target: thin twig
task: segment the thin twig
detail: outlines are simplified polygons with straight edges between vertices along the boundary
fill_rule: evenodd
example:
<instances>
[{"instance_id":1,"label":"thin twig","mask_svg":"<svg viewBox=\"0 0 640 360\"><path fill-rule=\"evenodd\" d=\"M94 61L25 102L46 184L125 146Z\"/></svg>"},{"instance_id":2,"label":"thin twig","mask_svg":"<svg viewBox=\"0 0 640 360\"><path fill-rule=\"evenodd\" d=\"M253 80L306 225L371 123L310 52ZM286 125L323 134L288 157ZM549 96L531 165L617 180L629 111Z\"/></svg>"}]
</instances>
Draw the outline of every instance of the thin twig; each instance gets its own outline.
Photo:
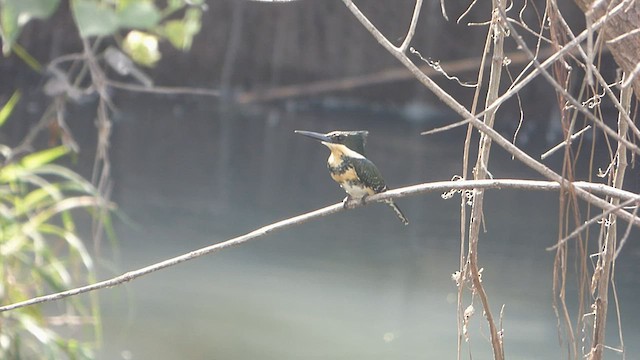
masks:
<instances>
[{"instance_id":1,"label":"thin twig","mask_svg":"<svg viewBox=\"0 0 640 360\"><path fill-rule=\"evenodd\" d=\"M621 86L624 88L629 87L634 79L640 74L640 64L637 64L631 73L629 73L626 79L622 82Z\"/></svg>"},{"instance_id":2,"label":"thin twig","mask_svg":"<svg viewBox=\"0 0 640 360\"><path fill-rule=\"evenodd\" d=\"M109 117L108 108L113 107L106 83L106 76L95 57L94 50L87 39L83 37L82 41L84 52L85 64L88 69L92 84L95 88L99 96L96 125L98 134L92 174L92 181L100 195L108 200L109 198L111 186L111 169L109 152L112 123ZM97 208L99 216L95 217L92 224L94 247L97 255L100 254L101 243L103 232L103 219L107 209L103 208ZM97 47L99 40L96 40L95 47Z\"/></svg>"},{"instance_id":3,"label":"thin twig","mask_svg":"<svg viewBox=\"0 0 640 360\"><path fill-rule=\"evenodd\" d=\"M79 294L119 285L156 271L188 261L204 255L210 254L257 239L265 235L316 219L346 210L342 202L296 216L262 227L246 234L144 267L136 270L131 271L104 281L48 295L37 297L24 301L0 307L1 312L61 299ZM494 179L490 180L480 180L446 181L420 184L396 189L367 197L363 201L355 200L348 204L348 208L357 208L371 203L413 195L454 190L481 189L515 189L537 191L557 191L566 187L566 183L562 185L555 182L545 181L502 179ZM576 188L606 196L619 198L623 200L636 199L636 195L630 192L605 185L586 182L575 182L571 184ZM634 225L640 226L640 218L634 218Z\"/></svg>"},{"instance_id":4,"label":"thin twig","mask_svg":"<svg viewBox=\"0 0 640 360\"><path fill-rule=\"evenodd\" d=\"M409 28L404 40L398 48L399 51L405 53L415 33L415 29L418 21L423 0L416 0L416 1Z\"/></svg>"},{"instance_id":5,"label":"thin twig","mask_svg":"<svg viewBox=\"0 0 640 360\"><path fill-rule=\"evenodd\" d=\"M441 13L442 13L443 18L447 21L449 21L448 14L447 16L446 8L444 2L446 0L440 0Z\"/></svg>"},{"instance_id":6,"label":"thin twig","mask_svg":"<svg viewBox=\"0 0 640 360\"><path fill-rule=\"evenodd\" d=\"M637 28L630 31L615 37L611 39L606 41L607 44L614 44L630 36L632 36L640 33L640 28Z\"/></svg>"},{"instance_id":7,"label":"thin twig","mask_svg":"<svg viewBox=\"0 0 640 360\"><path fill-rule=\"evenodd\" d=\"M432 135L438 133L447 131L470 123L471 119L466 119L451 124L439 127L426 131L419 133L422 135Z\"/></svg>"},{"instance_id":8,"label":"thin twig","mask_svg":"<svg viewBox=\"0 0 640 360\"><path fill-rule=\"evenodd\" d=\"M626 230L617 247L616 254L615 252L614 260L617 259L625 245L630 236L631 230L633 227L631 223L629 223ZM639 208L640 207L636 205L632 213L633 216L636 216Z\"/></svg>"},{"instance_id":9,"label":"thin twig","mask_svg":"<svg viewBox=\"0 0 640 360\"><path fill-rule=\"evenodd\" d=\"M460 15L456 22L458 24L460 23L465 16L469 14L474 6L477 2L479 0L473 0L469 5L465 11Z\"/></svg>"},{"instance_id":10,"label":"thin twig","mask_svg":"<svg viewBox=\"0 0 640 360\"><path fill-rule=\"evenodd\" d=\"M570 145L577 138L585 132L591 129L591 125L587 125L586 127L571 135L568 141L563 141L547 151L541 155L541 160L543 160L565 146Z\"/></svg>"},{"instance_id":11,"label":"thin twig","mask_svg":"<svg viewBox=\"0 0 640 360\"><path fill-rule=\"evenodd\" d=\"M638 197L626 200L626 201L614 207L603 212L603 213L593 217L572 231L571 233L560 240L552 246L546 248L547 251L551 251L555 250L566 243L568 241L576 237L590 226L598 222L602 221L602 219L612 213L617 209L621 209L639 201L640 201L640 195ZM636 211L634 211L633 216L636 216Z\"/></svg>"},{"instance_id":12,"label":"thin twig","mask_svg":"<svg viewBox=\"0 0 640 360\"><path fill-rule=\"evenodd\" d=\"M26 135L19 145L12 150L11 155L6 158L4 163L5 165L15 160L17 156L24 152L28 152L33 150L33 143L41 131L46 128L51 121L51 117L55 112L56 109L55 104L49 104L41 117L36 124L31 127Z\"/></svg>"},{"instance_id":13,"label":"thin twig","mask_svg":"<svg viewBox=\"0 0 640 360\"><path fill-rule=\"evenodd\" d=\"M141 85L126 83L113 80L107 79L106 84L110 86L130 91L172 95L176 94L197 95L217 97L220 96L220 91L216 89L181 87L174 87L156 86L148 87Z\"/></svg>"}]
</instances>

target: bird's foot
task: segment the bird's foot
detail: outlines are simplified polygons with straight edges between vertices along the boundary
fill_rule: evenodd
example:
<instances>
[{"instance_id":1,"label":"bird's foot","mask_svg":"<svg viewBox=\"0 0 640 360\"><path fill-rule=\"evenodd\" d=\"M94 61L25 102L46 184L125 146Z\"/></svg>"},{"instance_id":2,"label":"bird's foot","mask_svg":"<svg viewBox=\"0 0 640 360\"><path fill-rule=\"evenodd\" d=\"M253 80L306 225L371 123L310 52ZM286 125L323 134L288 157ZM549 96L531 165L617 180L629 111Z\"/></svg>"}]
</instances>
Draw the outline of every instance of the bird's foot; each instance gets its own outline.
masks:
<instances>
[{"instance_id":1,"label":"bird's foot","mask_svg":"<svg viewBox=\"0 0 640 360\"><path fill-rule=\"evenodd\" d=\"M350 196L345 197L343 201L343 206L345 209L349 209L354 208L359 205L361 206L365 205L366 199L369 195L364 195L363 197L359 198L354 198Z\"/></svg>"},{"instance_id":2,"label":"bird's foot","mask_svg":"<svg viewBox=\"0 0 640 360\"><path fill-rule=\"evenodd\" d=\"M353 206L354 205L350 204L351 198L350 196L346 196L343 200L342 204L345 209L353 208Z\"/></svg>"}]
</instances>

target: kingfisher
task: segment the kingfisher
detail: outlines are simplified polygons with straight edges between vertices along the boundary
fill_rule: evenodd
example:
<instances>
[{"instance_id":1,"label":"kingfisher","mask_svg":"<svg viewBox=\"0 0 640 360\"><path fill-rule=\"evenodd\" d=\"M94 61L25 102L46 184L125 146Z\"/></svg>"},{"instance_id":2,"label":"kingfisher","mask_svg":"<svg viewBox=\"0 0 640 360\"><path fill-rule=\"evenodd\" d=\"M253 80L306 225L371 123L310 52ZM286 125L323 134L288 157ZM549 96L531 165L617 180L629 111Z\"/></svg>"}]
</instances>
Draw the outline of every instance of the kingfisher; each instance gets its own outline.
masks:
<instances>
[{"instance_id":1,"label":"kingfisher","mask_svg":"<svg viewBox=\"0 0 640 360\"><path fill-rule=\"evenodd\" d=\"M347 196L344 200L345 208L349 200L354 199L363 201L366 196L381 193L388 190L384 180L376 165L365 157L365 147L368 131L333 131L325 134L307 131L296 130L295 133L309 137L319 141L329 148L331 152L327 164L331 177L346 191ZM404 225L408 225L408 220L391 198L384 201L395 211L397 216Z\"/></svg>"}]
</instances>

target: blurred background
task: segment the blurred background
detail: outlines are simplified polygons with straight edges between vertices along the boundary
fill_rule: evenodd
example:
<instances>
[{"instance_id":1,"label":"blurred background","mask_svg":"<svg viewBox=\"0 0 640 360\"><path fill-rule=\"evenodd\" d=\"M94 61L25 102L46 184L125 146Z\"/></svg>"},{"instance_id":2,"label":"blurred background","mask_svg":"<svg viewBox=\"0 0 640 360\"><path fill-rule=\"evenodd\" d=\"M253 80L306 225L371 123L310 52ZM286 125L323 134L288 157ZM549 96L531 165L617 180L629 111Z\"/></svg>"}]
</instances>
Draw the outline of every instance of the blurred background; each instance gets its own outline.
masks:
<instances>
[{"instance_id":1,"label":"blurred background","mask_svg":"<svg viewBox=\"0 0 640 360\"><path fill-rule=\"evenodd\" d=\"M462 173L461 159L466 127L425 138L419 132L460 120L411 77L383 80L374 75L399 69L397 61L380 47L339 1L300 1L278 4L219 0L206 2L201 28L189 52L178 52L161 43L162 59L146 72L157 85L220 89L220 96L158 95L110 89L114 105L110 156L114 188L112 196L123 216L115 222L118 244L102 246L98 278L106 278L240 235L273 222L341 201L345 194L330 178L326 168L327 148L292 131L369 130L368 157L378 165L390 188L449 179ZM102 359L405 359L455 358L457 351L457 288L450 275L460 268L460 198L445 200L438 193L401 199L397 203L412 223L405 227L386 206L376 204L312 221L231 249L146 276L125 285L100 291L104 343L97 356ZM553 252L544 251L558 238L558 194L505 191L488 191L485 201L486 232L482 232L479 258L494 317L504 308L502 322L507 359L545 359L566 357L566 345L559 339L552 301ZM446 63L465 59L473 65L455 74L463 81L474 81L487 27L468 27L467 23L489 21L489 3L478 4L460 24L455 21L468 4L445 2L450 21L443 19L438 1L426 1L412 45L426 58ZM0 61L2 99L18 87L26 95L13 116L22 120L6 124L0 135L8 142L17 143L40 116L48 99L41 89L46 77L30 70L15 56ZM537 156L561 140L556 95L544 81L535 81L521 93L526 120L516 143ZM39 61L46 62L62 54L82 51L66 2L49 20L34 22L24 29L19 42ZM628 359L640 359L640 316L635 309L640 280L637 275L640 245L631 238L616 265L616 281ZM81 152L70 165L90 177L97 138L95 123L96 98L89 97L68 106L66 117ZM389 2L368 0L357 3L389 39L398 43L405 35L414 2L407 0ZM312 84L319 80L347 79L374 73L370 84L258 102L259 97L280 86ZM489 168L495 178L541 178L495 146ZM488 330L478 303L469 327L471 353L478 359L491 358ZM495 126L510 139L517 126L520 111L515 100L504 104ZM437 76L436 80L463 104L470 105L474 91ZM576 32L584 28L582 13L567 1L565 14ZM522 15L534 24L545 2L533 1ZM611 311L608 344L618 347L616 317ZM560 172L562 154L546 159L545 164ZM594 164L605 169L610 161L606 153L596 154ZM577 165L577 178L586 179L590 170L586 161ZM616 73L612 59L603 58L604 73ZM638 178L634 168L626 184L636 187ZM569 285L567 299L576 291ZM523 64L512 65L516 74Z\"/></svg>"}]
</instances>

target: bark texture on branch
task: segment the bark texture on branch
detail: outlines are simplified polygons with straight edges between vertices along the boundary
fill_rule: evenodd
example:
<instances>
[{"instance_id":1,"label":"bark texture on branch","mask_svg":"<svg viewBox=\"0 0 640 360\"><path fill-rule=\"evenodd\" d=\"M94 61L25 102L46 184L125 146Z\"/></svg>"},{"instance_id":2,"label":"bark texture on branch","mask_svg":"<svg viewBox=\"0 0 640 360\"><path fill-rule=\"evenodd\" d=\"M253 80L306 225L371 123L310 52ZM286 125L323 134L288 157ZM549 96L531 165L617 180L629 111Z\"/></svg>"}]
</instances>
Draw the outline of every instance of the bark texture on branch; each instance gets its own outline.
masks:
<instances>
[{"instance_id":1,"label":"bark texture on branch","mask_svg":"<svg viewBox=\"0 0 640 360\"><path fill-rule=\"evenodd\" d=\"M640 23L640 2L636 1L631 1L627 8L612 16L603 27L601 31L605 42L619 67L627 74L634 74L635 75L631 83L633 87L636 98L640 99L640 77L637 72L636 68L640 62L640 34L637 30ZM586 15L591 14L591 19L597 19L604 15L610 9L619 4L623 0L610 0L606 1L586 0L575 0L576 3ZM613 39L617 39L613 42L608 42Z\"/></svg>"}]
</instances>

